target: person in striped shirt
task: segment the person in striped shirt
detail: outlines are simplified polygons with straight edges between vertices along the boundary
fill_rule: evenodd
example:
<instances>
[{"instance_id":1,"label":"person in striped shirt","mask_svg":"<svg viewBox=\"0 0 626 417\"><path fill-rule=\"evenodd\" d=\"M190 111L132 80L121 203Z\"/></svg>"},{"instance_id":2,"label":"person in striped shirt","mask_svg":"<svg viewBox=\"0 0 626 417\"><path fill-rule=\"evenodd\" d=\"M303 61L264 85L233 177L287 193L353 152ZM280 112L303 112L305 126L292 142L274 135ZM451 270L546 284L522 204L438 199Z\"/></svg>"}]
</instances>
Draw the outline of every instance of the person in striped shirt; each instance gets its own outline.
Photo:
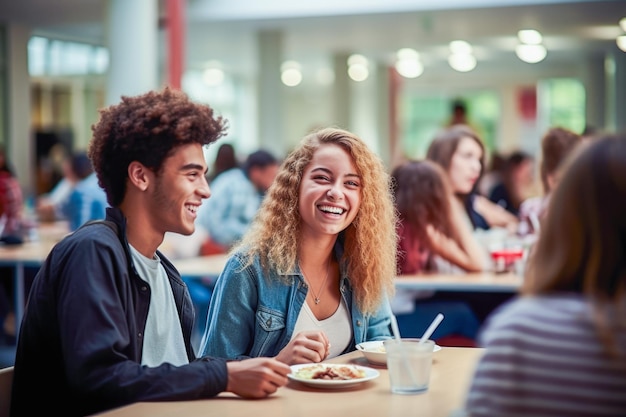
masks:
<instances>
[{"instance_id":1,"label":"person in striped shirt","mask_svg":"<svg viewBox=\"0 0 626 417\"><path fill-rule=\"evenodd\" d=\"M553 193L539 239L532 252L520 296L500 308L490 316L481 332L480 340L486 349L476 369L465 404L465 415L473 416L626 416L626 136L611 135L580 147L566 160L565 173Z\"/></svg>"}]
</instances>

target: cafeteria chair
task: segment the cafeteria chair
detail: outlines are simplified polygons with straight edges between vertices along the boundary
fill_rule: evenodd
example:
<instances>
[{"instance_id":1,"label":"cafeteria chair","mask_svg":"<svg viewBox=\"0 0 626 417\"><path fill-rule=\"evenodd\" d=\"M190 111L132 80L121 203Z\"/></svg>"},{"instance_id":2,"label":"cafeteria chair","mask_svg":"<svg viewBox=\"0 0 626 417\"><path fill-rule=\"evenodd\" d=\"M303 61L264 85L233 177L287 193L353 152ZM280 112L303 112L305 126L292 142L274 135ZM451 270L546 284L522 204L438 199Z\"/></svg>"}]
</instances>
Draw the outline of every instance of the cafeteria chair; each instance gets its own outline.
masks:
<instances>
[{"instance_id":1,"label":"cafeteria chair","mask_svg":"<svg viewBox=\"0 0 626 417\"><path fill-rule=\"evenodd\" d=\"M0 417L8 417L10 413L10 407L12 386L13 374L14 370L13 366L0 369Z\"/></svg>"}]
</instances>

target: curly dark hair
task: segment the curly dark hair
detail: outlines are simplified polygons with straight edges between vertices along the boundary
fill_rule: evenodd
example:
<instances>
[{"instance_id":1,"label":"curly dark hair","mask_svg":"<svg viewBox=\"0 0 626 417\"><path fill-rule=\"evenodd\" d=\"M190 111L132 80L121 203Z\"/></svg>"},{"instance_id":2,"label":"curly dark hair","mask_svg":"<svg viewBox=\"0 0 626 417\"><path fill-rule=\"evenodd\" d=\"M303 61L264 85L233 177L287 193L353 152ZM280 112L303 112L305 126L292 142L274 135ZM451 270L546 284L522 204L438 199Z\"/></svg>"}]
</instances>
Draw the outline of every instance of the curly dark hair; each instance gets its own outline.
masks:
<instances>
[{"instance_id":1,"label":"curly dark hair","mask_svg":"<svg viewBox=\"0 0 626 417\"><path fill-rule=\"evenodd\" d=\"M210 106L192 102L185 93L167 87L160 91L153 91L137 96L123 96L120 103L100 110L100 120L92 126L93 136L88 149L88 154L98 178L99 184L106 192L108 203L114 207L120 205L125 196L128 165L133 161L138 161L158 175L161 171L165 159L172 155L175 149L181 145L194 144L209 145L225 135L228 122L221 117L214 116L214 111Z\"/></svg>"}]
</instances>

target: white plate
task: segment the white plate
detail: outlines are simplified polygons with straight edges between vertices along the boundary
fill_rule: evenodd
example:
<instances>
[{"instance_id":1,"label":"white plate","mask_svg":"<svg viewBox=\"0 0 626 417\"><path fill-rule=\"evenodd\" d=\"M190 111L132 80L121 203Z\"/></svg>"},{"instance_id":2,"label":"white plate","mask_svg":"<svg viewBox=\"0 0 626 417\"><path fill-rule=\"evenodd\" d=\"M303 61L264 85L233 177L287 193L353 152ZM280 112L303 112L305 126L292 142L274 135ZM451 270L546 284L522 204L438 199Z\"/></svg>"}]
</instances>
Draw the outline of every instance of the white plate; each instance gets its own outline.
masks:
<instances>
[{"instance_id":1,"label":"white plate","mask_svg":"<svg viewBox=\"0 0 626 417\"><path fill-rule=\"evenodd\" d=\"M346 388L377 378L380 374L377 370L367 367L358 365L346 364L332 364L311 363L307 364L291 365L291 373L287 375L289 379L314 387L323 388ZM304 378L295 374L300 370L307 367L318 367L322 370L329 368L347 367L365 372L365 377L343 380L334 380L314 379Z\"/></svg>"},{"instance_id":2,"label":"white plate","mask_svg":"<svg viewBox=\"0 0 626 417\"><path fill-rule=\"evenodd\" d=\"M364 342L356 345L356 349L360 351L370 363L378 365L386 365L386 353L384 350L383 341L370 341L368 342ZM441 351L441 347L438 345L434 345L433 352Z\"/></svg>"}]
</instances>

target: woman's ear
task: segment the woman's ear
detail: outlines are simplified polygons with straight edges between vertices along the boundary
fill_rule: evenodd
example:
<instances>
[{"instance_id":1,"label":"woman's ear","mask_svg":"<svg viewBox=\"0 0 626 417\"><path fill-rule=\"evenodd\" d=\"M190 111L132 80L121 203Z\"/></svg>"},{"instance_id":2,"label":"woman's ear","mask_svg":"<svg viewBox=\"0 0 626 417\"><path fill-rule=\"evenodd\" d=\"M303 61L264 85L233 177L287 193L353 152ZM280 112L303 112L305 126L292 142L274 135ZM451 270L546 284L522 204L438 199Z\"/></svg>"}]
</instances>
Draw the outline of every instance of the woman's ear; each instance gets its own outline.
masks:
<instances>
[{"instance_id":1,"label":"woman's ear","mask_svg":"<svg viewBox=\"0 0 626 417\"><path fill-rule=\"evenodd\" d=\"M149 170L141 163L136 161L132 161L128 167L128 175L130 183L137 188L142 191L144 191L148 188L150 180Z\"/></svg>"}]
</instances>

